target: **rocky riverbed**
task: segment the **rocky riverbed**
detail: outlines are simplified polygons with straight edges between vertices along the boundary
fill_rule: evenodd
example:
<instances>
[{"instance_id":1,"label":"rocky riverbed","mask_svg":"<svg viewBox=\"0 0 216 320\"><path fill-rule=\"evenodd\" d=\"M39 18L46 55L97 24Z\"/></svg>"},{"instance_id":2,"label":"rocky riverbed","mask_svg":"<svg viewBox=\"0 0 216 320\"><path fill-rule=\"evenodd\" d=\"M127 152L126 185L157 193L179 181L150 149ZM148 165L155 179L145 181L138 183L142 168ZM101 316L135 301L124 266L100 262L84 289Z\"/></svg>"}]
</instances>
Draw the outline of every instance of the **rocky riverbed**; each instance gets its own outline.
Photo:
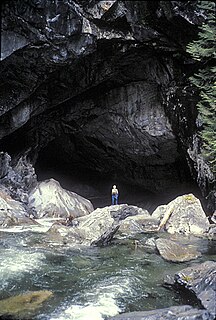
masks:
<instances>
[{"instance_id":1,"label":"rocky riverbed","mask_svg":"<svg viewBox=\"0 0 216 320\"><path fill-rule=\"evenodd\" d=\"M121 319L158 319L158 315L163 319L206 319L213 320L215 316L215 272L216 268L215 255L215 224L207 218L200 202L193 194L186 194L178 197L165 205L158 206L151 214L147 209L132 205L124 204L94 208L90 201L73 192L63 189L57 181L51 179L36 184L27 195L26 202L15 200L10 194L13 190L2 184L0 199L1 274L2 280L0 307L0 316L15 319L80 319L84 320ZM14 172L9 170L12 176L16 176Z\"/></svg>"}]
</instances>

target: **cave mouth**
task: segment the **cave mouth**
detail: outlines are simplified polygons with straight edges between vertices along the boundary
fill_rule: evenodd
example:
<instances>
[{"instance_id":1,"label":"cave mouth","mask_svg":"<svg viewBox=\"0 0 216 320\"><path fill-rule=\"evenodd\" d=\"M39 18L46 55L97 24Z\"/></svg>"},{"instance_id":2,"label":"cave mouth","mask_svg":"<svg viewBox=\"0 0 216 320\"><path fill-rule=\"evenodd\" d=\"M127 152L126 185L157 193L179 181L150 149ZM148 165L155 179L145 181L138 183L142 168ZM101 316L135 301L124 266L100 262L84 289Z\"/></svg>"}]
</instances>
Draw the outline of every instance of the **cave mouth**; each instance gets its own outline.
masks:
<instances>
[{"instance_id":1,"label":"cave mouth","mask_svg":"<svg viewBox=\"0 0 216 320\"><path fill-rule=\"evenodd\" d=\"M103 207L111 205L111 188L115 183L119 190L119 204L125 203L130 205L134 205L146 209L151 213L158 205L166 204L178 196L183 194L192 193L203 202L201 192L191 176L185 159L176 162L176 170L181 173L180 181L178 181L171 186L167 185L167 188L160 190L150 190L136 180L127 179L127 168L124 163L125 174L122 174L122 163L119 163L116 169L111 165L109 170L101 171L94 163L100 162L102 168L105 160L99 159L95 162L90 151L83 154L81 150L74 147L74 144L67 143L63 143L62 139L57 138L48 143L48 145L39 152L35 165L35 170L39 181L53 178L59 182L63 188L76 193L90 200L95 208L99 207ZM113 159L113 163L116 163L116 159ZM158 170L156 165L155 170Z\"/></svg>"}]
</instances>

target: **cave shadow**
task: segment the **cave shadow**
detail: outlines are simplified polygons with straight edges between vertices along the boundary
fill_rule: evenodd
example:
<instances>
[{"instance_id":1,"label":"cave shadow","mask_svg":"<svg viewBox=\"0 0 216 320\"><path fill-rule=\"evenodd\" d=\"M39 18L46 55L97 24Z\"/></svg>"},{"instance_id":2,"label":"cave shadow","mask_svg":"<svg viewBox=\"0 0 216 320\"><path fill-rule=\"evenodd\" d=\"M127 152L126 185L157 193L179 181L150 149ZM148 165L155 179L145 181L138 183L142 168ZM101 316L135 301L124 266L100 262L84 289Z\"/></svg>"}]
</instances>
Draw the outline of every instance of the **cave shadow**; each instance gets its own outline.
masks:
<instances>
[{"instance_id":1,"label":"cave shadow","mask_svg":"<svg viewBox=\"0 0 216 320\"><path fill-rule=\"evenodd\" d=\"M111 173L110 175L102 175L97 172L89 170L85 168L77 168L70 165L64 164L64 166L55 165L50 163L47 165L44 162L38 161L35 166L36 173L39 181L41 181L52 178L58 181L63 188L76 193L91 201L95 209L111 205L111 190L113 185L116 184L119 191L119 204L125 204L137 206L147 210L151 213L160 205L166 204L174 199L178 196L188 193L192 193L200 199L200 192L194 183L182 184L182 188L177 188L165 190L162 192L156 192L154 193L141 186L134 185L121 180Z\"/></svg>"}]
</instances>

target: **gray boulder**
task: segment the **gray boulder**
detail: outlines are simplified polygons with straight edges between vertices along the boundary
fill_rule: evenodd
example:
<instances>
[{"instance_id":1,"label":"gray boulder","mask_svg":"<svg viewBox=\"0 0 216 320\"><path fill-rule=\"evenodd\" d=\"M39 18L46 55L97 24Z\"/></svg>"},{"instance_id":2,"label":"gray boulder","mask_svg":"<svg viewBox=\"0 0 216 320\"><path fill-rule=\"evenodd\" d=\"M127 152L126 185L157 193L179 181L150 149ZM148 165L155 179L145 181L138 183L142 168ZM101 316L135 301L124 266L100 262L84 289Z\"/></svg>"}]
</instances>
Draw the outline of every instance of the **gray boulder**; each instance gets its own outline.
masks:
<instances>
[{"instance_id":1,"label":"gray boulder","mask_svg":"<svg viewBox=\"0 0 216 320\"><path fill-rule=\"evenodd\" d=\"M30 192L29 197L29 203L30 207L36 211L39 218L46 217L73 217L73 218L82 216L86 215L90 213L94 210L93 206L90 201L75 193L69 191L62 188L58 181L50 179L45 181L39 182L35 188Z\"/></svg>"},{"instance_id":2,"label":"gray boulder","mask_svg":"<svg viewBox=\"0 0 216 320\"><path fill-rule=\"evenodd\" d=\"M106 231L96 240L91 243L93 245L99 246L103 246L108 245L111 241L113 237L119 228L119 225L118 225L113 224L113 225L110 229Z\"/></svg>"},{"instance_id":3,"label":"gray boulder","mask_svg":"<svg viewBox=\"0 0 216 320\"><path fill-rule=\"evenodd\" d=\"M163 228L163 229L172 234L177 233L186 234L203 235L207 233L209 229L210 224L201 205L200 200L196 198L193 194L189 194L180 196L175 199L166 205L160 206L153 212L152 217L160 220L160 225L159 223L158 231Z\"/></svg>"},{"instance_id":4,"label":"gray boulder","mask_svg":"<svg viewBox=\"0 0 216 320\"><path fill-rule=\"evenodd\" d=\"M116 206L112 206L111 208L111 214L115 220L116 221L120 223L120 226L118 230L119 233L128 235L136 233L139 233L156 231L158 226L158 220L152 217L147 210L132 205L122 204L124 205ZM115 208L115 210L113 209L112 208Z\"/></svg>"},{"instance_id":5,"label":"gray boulder","mask_svg":"<svg viewBox=\"0 0 216 320\"><path fill-rule=\"evenodd\" d=\"M98 208L90 214L86 216L80 217L73 220L74 227L70 228L70 232L66 235L67 241L77 242L81 244L88 245L98 245L100 246L108 244L121 226L125 220L129 219L130 213L135 218L136 213L138 218L140 213L145 213L144 217L149 217L149 214L144 210L140 208L134 206L130 206L126 204L122 205L109 206L102 208Z\"/></svg>"},{"instance_id":6,"label":"gray boulder","mask_svg":"<svg viewBox=\"0 0 216 320\"><path fill-rule=\"evenodd\" d=\"M129 235L130 234L148 232L154 232L157 230L158 226L158 220L152 217L147 210L142 209L135 206L130 206L124 205L127 206L122 209L119 210L120 215L121 215L119 232L125 234ZM133 213L129 216L130 215L125 215L125 212L129 213Z\"/></svg>"},{"instance_id":7,"label":"gray boulder","mask_svg":"<svg viewBox=\"0 0 216 320\"><path fill-rule=\"evenodd\" d=\"M201 302L204 308L208 310L212 317L212 318L216 318L216 306L215 302L216 292L216 262L212 261L207 261L200 264L195 264L190 267L186 268L175 274L175 284L184 288L194 293Z\"/></svg>"},{"instance_id":8,"label":"gray boulder","mask_svg":"<svg viewBox=\"0 0 216 320\"><path fill-rule=\"evenodd\" d=\"M156 240L156 246L160 254L165 260L175 262L183 262L192 260L197 258L201 256L201 255L202 254L192 247L182 245L176 242L167 239L163 239L161 238Z\"/></svg>"},{"instance_id":9,"label":"gray boulder","mask_svg":"<svg viewBox=\"0 0 216 320\"><path fill-rule=\"evenodd\" d=\"M185 306L173 306L169 308L159 309L148 311L141 311L137 312L125 313L109 318L108 320L213 320L212 316L205 310L199 310L187 305L183 305Z\"/></svg>"},{"instance_id":10,"label":"gray boulder","mask_svg":"<svg viewBox=\"0 0 216 320\"><path fill-rule=\"evenodd\" d=\"M78 224L73 228L72 227L67 236L68 239L72 239L81 244L88 245L97 245L97 244L101 245L110 241L113 236L117 230L119 225L114 219L111 214L112 207L109 206L104 208L99 208L95 210L90 214L88 216L80 217L74 220L74 224Z\"/></svg>"},{"instance_id":11,"label":"gray boulder","mask_svg":"<svg viewBox=\"0 0 216 320\"><path fill-rule=\"evenodd\" d=\"M143 224L145 220L146 217L147 219L146 215L138 215L136 216L128 217L124 220L122 221L121 222L119 230L120 233L126 235L124 234L128 235L136 233L140 233L144 231Z\"/></svg>"},{"instance_id":12,"label":"gray boulder","mask_svg":"<svg viewBox=\"0 0 216 320\"><path fill-rule=\"evenodd\" d=\"M28 214L23 205L19 202L13 199L6 193L2 191L0 191L0 226L3 227L13 226L16 225L37 224L37 222L33 220L28 217Z\"/></svg>"}]
</instances>

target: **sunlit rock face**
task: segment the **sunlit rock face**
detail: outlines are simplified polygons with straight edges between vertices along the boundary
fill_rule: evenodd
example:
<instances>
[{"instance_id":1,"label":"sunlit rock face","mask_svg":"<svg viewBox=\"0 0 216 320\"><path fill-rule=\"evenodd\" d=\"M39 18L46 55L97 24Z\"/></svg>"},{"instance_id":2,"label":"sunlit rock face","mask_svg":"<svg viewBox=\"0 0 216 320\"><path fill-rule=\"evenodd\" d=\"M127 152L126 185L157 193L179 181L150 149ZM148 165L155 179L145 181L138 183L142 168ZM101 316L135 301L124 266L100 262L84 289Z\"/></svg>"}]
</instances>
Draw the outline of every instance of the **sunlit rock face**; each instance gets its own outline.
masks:
<instances>
[{"instance_id":1,"label":"sunlit rock face","mask_svg":"<svg viewBox=\"0 0 216 320\"><path fill-rule=\"evenodd\" d=\"M195 103L197 98L192 94L187 82L188 74L192 71L193 63L185 53L185 46L197 33L197 27L202 21L203 17L196 10L196 1L187 2L131 1L65 1L13 1L3 2L2 11L2 21L1 84L0 129L1 149L8 152L15 160L21 154L26 154L37 168L61 167L67 170L92 172L101 176L123 180L155 192L177 189L190 181L192 172L196 180L196 168L188 166L190 156L187 152L196 129L195 122L196 116ZM206 186L202 189L205 196L209 191ZM183 93L184 100L181 106L179 100Z\"/></svg>"},{"instance_id":2,"label":"sunlit rock face","mask_svg":"<svg viewBox=\"0 0 216 320\"><path fill-rule=\"evenodd\" d=\"M47 217L65 217L63 218L71 217L73 218L89 214L93 211L93 207L90 201L72 192L63 189L58 182L53 179L51 179L39 183L31 192L29 196L29 202L30 206L34 208L38 217L38 218Z\"/></svg>"},{"instance_id":3,"label":"sunlit rock face","mask_svg":"<svg viewBox=\"0 0 216 320\"><path fill-rule=\"evenodd\" d=\"M210 225L208 220L203 209L199 200L192 194L188 194L186 195L180 196L175 199L168 204L160 206L152 213L152 217L160 219L160 224L158 230L162 229L162 228L171 234L179 233L180 234L185 234L203 235L207 233Z\"/></svg>"},{"instance_id":4,"label":"sunlit rock face","mask_svg":"<svg viewBox=\"0 0 216 320\"><path fill-rule=\"evenodd\" d=\"M5 227L17 225L36 224L36 222L28 217L28 214L23 205L19 202L11 198L9 195L2 191L0 191L0 227Z\"/></svg>"}]
</instances>

